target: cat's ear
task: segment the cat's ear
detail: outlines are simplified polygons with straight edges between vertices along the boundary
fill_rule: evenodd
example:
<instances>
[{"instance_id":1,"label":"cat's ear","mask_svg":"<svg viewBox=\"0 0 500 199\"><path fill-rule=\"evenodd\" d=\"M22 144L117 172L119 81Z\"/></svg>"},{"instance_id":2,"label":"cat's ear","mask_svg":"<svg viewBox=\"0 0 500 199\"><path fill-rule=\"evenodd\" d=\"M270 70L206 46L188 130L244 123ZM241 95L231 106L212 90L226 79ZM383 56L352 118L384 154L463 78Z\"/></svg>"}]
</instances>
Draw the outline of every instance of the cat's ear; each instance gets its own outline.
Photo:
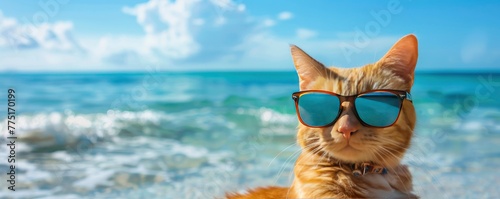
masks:
<instances>
[{"instance_id":1,"label":"cat's ear","mask_svg":"<svg viewBox=\"0 0 500 199\"><path fill-rule=\"evenodd\" d=\"M309 85L317 79L321 77L325 77L328 69L322 64L314 59L301 49L294 45L290 45L291 51L292 56L295 67L299 77L300 89L303 90L307 90Z\"/></svg>"},{"instance_id":2,"label":"cat's ear","mask_svg":"<svg viewBox=\"0 0 500 199\"><path fill-rule=\"evenodd\" d=\"M379 66L385 69L390 70L394 73L402 78L411 86L413 83L414 75L414 71L416 66L418 55L418 43L417 39L412 33L403 37L393 45L391 49L378 61Z\"/></svg>"}]
</instances>

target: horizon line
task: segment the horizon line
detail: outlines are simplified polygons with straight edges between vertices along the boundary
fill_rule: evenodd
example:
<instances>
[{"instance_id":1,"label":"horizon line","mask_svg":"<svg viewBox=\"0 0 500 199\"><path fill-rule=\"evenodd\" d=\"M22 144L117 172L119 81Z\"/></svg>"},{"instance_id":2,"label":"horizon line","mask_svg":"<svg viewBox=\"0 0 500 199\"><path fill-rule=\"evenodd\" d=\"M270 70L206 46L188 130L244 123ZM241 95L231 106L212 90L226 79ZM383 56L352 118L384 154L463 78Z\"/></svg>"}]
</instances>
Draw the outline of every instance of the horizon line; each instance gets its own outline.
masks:
<instances>
[{"instance_id":1,"label":"horizon line","mask_svg":"<svg viewBox=\"0 0 500 199\"><path fill-rule=\"evenodd\" d=\"M286 70L279 69L275 70L232 70L228 69L220 70L215 69L213 70L154 70L150 71L138 70L60 70L40 71L32 70L34 71L26 70L27 71L8 70L0 71L0 75L23 74L145 74L154 72L155 73L237 73L277 73L292 72L296 72L294 69ZM436 69L428 70L416 70L414 74L488 74L486 73L495 74L500 74L500 69L495 70L491 69L481 69L477 70L463 69L452 70Z\"/></svg>"}]
</instances>

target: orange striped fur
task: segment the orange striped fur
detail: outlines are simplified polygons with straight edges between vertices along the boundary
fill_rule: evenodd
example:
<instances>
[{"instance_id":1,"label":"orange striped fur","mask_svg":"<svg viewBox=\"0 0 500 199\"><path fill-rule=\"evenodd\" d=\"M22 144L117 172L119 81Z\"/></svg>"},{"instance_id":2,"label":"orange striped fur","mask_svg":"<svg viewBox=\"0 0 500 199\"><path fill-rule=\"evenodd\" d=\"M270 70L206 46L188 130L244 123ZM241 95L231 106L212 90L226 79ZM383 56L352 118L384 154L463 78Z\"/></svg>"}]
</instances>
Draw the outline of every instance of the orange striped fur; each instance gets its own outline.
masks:
<instances>
[{"instance_id":1,"label":"orange striped fur","mask_svg":"<svg viewBox=\"0 0 500 199\"><path fill-rule=\"evenodd\" d=\"M342 104L344 108L340 117L334 125L326 128L311 128L298 124L297 142L302 147L302 152L296 162L294 170L295 177L293 183L289 188L281 187L270 187L254 189L242 194L225 194L228 199L260 198L264 199L293 198L418 198L412 192L412 177L407 167L399 163L409 147L416 121L416 116L414 108L411 102L404 100L403 108L397 122L392 126L384 128L376 128L363 126L354 115L350 101ZM416 36L408 35L399 40L378 62L361 67L348 69L332 67L326 67L295 46L291 46L292 57L299 77L301 90L310 90L314 89L331 91L343 95L352 95L366 91L377 89L390 89L410 91L413 84L414 72L418 55L418 46ZM360 162L372 162L388 168L388 174L375 174L371 173L360 177L353 177L351 168L347 165Z\"/></svg>"}]
</instances>

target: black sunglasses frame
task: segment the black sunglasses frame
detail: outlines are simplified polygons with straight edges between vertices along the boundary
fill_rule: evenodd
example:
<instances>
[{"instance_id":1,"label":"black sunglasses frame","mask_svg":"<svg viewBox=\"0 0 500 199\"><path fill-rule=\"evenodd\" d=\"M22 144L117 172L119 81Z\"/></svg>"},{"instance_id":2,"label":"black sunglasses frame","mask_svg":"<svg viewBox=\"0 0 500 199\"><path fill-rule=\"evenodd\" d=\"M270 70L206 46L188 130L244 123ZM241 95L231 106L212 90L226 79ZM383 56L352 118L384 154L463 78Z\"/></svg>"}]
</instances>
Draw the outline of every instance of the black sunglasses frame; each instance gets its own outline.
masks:
<instances>
[{"instance_id":1,"label":"black sunglasses frame","mask_svg":"<svg viewBox=\"0 0 500 199\"><path fill-rule=\"evenodd\" d=\"M372 90L360 93L356 95L347 96L343 96L329 91L321 90L306 90L292 93L292 99L294 100L295 104L296 113L300 122L304 125L313 128L320 128L332 126L338 119L343 111L342 106L339 106L339 110L335 119L331 122L325 125L321 126L312 126L305 123L302 119L300 115L299 106L299 100L301 95L308 93L322 93L334 96L339 99L340 105L346 101L353 103L353 110L354 114L358 120L365 126L379 128L385 128L391 126L395 124L399 118L403 104L403 102L405 99L412 102L412 98L410 93L406 91L385 89L381 89L377 90ZM396 119L392 124L385 126L374 126L366 123L359 117L355 102L356 98L363 95L371 93L375 93L377 92L388 92L396 95L401 100L398 115Z\"/></svg>"}]
</instances>

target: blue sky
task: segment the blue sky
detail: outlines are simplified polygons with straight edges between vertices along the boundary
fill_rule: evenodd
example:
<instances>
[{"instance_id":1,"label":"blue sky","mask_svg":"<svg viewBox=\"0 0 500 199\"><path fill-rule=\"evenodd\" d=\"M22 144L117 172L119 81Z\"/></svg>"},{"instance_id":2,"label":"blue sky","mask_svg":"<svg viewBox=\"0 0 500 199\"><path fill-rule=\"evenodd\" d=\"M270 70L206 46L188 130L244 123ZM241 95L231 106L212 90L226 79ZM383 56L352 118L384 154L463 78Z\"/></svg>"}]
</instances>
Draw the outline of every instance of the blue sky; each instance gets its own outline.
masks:
<instances>
[{"instance_id":1,"label":"blue sky","mask_svg":"<svg viewBox=\"0 0 500 199\"><path fill-rule=\"evenodd\" d=\"M411 33L416 34L419 40L419 58L417 69L421 71L438 70L444 71L457 70L500 70L500 64L500 1L427 1L405 0L361 1L331 1L323 0L313 1L215 0L116 0L110 1L40 0L36 1L0 1L0 71L143 71L152 67L163 70L293 70L288 44L295 44L326 65L345 67L355 67L376 61L402 36Z\"/></svg>"}]
</instances>

